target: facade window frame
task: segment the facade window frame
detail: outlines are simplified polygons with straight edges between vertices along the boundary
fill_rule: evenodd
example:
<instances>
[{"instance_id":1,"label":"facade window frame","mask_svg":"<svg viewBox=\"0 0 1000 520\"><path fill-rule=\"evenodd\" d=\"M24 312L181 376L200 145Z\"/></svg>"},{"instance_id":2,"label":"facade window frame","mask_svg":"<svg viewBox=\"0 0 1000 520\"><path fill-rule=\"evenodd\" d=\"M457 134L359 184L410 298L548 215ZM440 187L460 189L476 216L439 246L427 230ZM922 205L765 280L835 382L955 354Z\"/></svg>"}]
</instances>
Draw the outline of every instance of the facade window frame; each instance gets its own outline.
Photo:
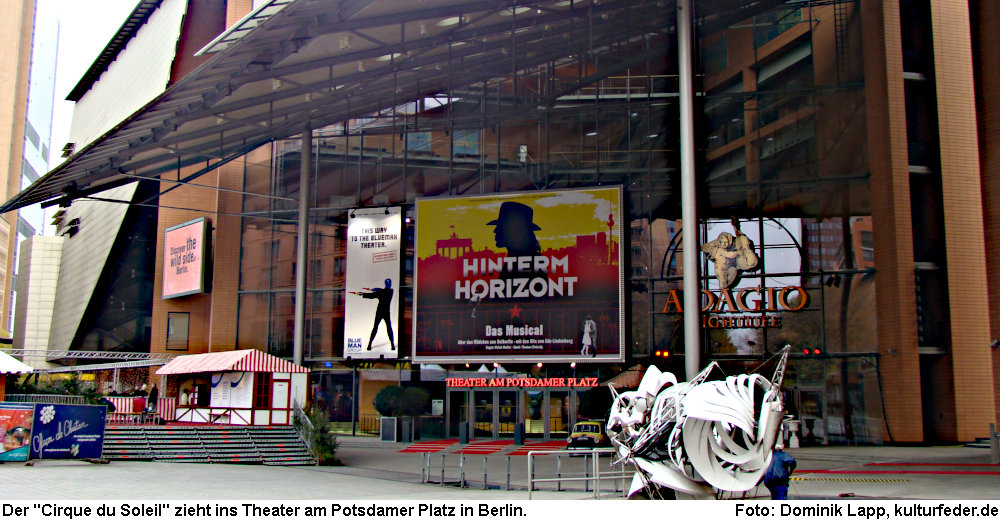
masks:
<instances>
[{"instance_id":1,"label":"facade window frame","mask_svg":"<svg viewBox=\"0 0 1000 520\"><path fill-rule=\"evenodd\" d=\"M166 342L165 350L186 351L189 349L190 327L190 312L167 312ZM183 327L183 336L179 333Z\"/></svg>"}]
</instances>

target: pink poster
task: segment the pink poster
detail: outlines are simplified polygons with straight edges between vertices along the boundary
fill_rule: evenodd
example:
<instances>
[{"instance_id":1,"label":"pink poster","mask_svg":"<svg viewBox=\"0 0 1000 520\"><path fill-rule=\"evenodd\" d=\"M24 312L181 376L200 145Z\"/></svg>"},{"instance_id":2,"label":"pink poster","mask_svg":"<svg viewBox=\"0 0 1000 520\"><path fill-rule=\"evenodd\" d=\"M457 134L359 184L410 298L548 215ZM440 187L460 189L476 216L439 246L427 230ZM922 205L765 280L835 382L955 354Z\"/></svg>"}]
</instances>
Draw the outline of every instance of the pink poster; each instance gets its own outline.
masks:
<instances>
[{"instance_id":1,"label":"pink poster","mask_svg":"<svg viewBox=\"0 0 1000 520\"><path fill-rule=\"evenodd\" d=\"M204 292L205 286L205 247L207 222L204 217L166 229L164 237L163 281L162 299L166 299Z\"/></svg>"}]
</instances>

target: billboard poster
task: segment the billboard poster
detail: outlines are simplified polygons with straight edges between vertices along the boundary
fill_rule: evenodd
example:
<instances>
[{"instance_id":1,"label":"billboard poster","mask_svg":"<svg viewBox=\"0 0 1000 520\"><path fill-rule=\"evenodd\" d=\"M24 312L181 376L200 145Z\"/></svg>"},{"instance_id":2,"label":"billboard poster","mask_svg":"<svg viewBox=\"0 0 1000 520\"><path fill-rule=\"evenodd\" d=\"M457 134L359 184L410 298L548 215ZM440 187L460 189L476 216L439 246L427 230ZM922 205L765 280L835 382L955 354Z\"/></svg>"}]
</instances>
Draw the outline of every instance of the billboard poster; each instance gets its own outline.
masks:
<instances>
[{"instance_id":1,"label":"billboard poster","mask_svg":"<svg viewBox=\"0 0 1000 520\"><path fill-rule=\"evenodd\" d=\"M205 218L200 218L166 229L164 236L162 299L167 299L205 292L205 262L208 222Z\"/></svg>"},{"instance_id":2,"label":"billboard poster","mask_svg":"<svg viewBox=\"0 0 1000 520\"><path fill-rule=\"evenodd\" d=\"M520 361L606 362L623 360L623 280L621 253L622 190L618 186L568 190L524 192L448 198L424 198L416 200L416 224L413 338L413 360L419 362Z\"/></svg>"},{"instance_id":3,"label":"billboard poster","mask_svg":"<svg viewBox=\"0 0 1000 520\"><path fill-rule=\"evenodd\" d=\"M224 373L212 373L211 382L210 407L249 409L253 407L253 372L226 372Z\"/></svg>"},{"instance_id":4,"label":"billboard poster","mask_svg":"<svg viewBox=\"0 0 1000 520\"><path fill-rule=\"evenodd\" d=\"M0 462L17 461L27 461L29 456L34 408L34 403L5 403L0 403Z\"/></svg>"},{"instance_id":5,"label":"billboard poster","mask_svg":"<svg viewBox=\"0 0 1000 520\"><path fill-rule=\"evenodd\" d=\"M78 459L101 458L103 451L103 439L105 427L107 407L99 405L68 405L35 403L35 418L31 434L30 459Z\"/></svg>"},{"instance_id":6,"label":"billboard poster","mask_svg":"<svg viewBox=\"0 0 1000 520\"><path fill-rule=\"evenodd\" d=\"M397 358L399 333L402 238L402 213L400 207L370 207L350 210L347 232L345 291L344 357L359 359Z\"/></svg>"}]
</instances>

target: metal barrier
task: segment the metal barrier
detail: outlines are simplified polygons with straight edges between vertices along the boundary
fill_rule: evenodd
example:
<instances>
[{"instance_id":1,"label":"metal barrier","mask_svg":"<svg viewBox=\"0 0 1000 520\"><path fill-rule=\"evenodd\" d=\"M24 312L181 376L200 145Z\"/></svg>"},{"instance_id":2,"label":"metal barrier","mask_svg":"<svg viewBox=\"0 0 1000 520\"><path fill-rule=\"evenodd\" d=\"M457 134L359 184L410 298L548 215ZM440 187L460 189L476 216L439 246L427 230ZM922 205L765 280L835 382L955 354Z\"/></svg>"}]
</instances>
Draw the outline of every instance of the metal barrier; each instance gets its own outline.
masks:
<instances>
[{"instance_id":1,"label":"metal barrier","mask_svg":"<svg viewBox=\"0 0 1000 520\"><path fill-rule=\"evenodd\" d=\"M77 395L45 394L8 394L4 396L4 401L11 402L31 402L49 404L86 404L86 397Z\"/></svg>"},{"instance_id":2,"label":"metal barrier","mask_svg":"<svg viewBox=\"0 0 1000 520\"><path fill-rule=\"evenodd\" d=\"M159 418L156 414L148 412L133 413L131 412L111 412L106 415L106 425L155 425L159 424Z\"/></svg>"},{"instance_id":3,"label":"metal barrier","mask_svg":"<svg viewBox=\"0 0 1000 520\"><path fill-rule=\"evenodd\" d=\"M446 465L446 454L440 454L440 479L436 482L440 485L453 482L464 488L467 484L465 469L466 458L466 454L459 454L459 462L457 466L450 466ZM431 483L432 461L432 457L435 453L421 453L421 483ZM487 463L487 457L484 457L483 464L483 489L486 489L487 483L486 473ZM453 479L449 480L446 470L455 470L456 475ZM509 470L508 472L508 490L509 488ZM508 459L508 469L510 463Z\"/></svg>"},{"instance_id":4,"label":"metal barrier","mask_svg":"<svg viewBox=\"0 0 1000 520\"><path fill-rule=\"evenodd\" d=\"M593 499L600 499L600 487L602 479L612 479L615 483L615 492L621 491L627 495L627 488L625 484L625 479L631 480L633 473L623 469L611 472L601 473L599 461L602 454L614 454L614 448L598 448L590 450L568 450L530 451L527 455L528 498L531 499L536 483L555 482L557 491L562 491L562 483L567 482L585 482L585 493L590 487L590 482L593 482ZM562 476L561 454L581 455L591 458L589 466L586 460L584 464L585 472L584 476ZM535 463L534 459L536 455L556 455L556 478L535 478Z\"/></svg>"},{"instance_id":5,"label":"metal barrier","mask_svg":"<svg viewBox=\"0 0 1000 520\"><path fill-rule=\"evenodd\" d=\"M530 451L527 456L528 463L527 486L530 498L538 483L555 483L555 491L570 491L565 484L583 482L583 492L593 492L595 498L600 498L601 481L614 480L614 492L627 491L625 480L631 481L633 472L624 470L602 471L599 461L601 455L613 454L611 447L588 450ZM463 488L475 486L485 490L492 486L496 489L512 490L512 455L495 455L504 461L503 470L494 463L494 471L499 471L491 485L489 477L490 456L484 455L480 466L475 458L462 453L457 453L457 463L448 464L448 454L421 453L421 483L453 484ZM555 476L542 478L534 474L539 470L534 457L541 455L555 455ZM584 457L581 471L578 466L567 472L561 457L566 454Z\"/></svg>"}]
</instances>

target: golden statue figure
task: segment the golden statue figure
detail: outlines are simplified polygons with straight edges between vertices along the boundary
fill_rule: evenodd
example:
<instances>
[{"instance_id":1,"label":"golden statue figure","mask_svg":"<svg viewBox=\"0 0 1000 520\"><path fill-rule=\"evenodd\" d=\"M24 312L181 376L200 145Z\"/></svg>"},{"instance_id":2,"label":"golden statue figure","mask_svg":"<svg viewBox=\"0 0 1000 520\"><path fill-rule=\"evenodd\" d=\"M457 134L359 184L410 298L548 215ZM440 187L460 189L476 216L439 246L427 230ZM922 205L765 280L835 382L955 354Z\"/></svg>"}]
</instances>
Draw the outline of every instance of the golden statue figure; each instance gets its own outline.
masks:
<instances>
[{"instance_id":1,"label":"golden statue figure","mask_svg":"<svg viewBox=\"0 0 1000 520\"><path fill-rule=\"evenodd\" d=\"M727 232L723 232L714 240L702 245L701 249L714 264L717 279L721 289L730 288L738 279L741 271L752 270L757 267L759 259L754 250L752 241L740 231L738 220L734 217L731 221L736 236Z\"/></svg>"}]
</instances>

